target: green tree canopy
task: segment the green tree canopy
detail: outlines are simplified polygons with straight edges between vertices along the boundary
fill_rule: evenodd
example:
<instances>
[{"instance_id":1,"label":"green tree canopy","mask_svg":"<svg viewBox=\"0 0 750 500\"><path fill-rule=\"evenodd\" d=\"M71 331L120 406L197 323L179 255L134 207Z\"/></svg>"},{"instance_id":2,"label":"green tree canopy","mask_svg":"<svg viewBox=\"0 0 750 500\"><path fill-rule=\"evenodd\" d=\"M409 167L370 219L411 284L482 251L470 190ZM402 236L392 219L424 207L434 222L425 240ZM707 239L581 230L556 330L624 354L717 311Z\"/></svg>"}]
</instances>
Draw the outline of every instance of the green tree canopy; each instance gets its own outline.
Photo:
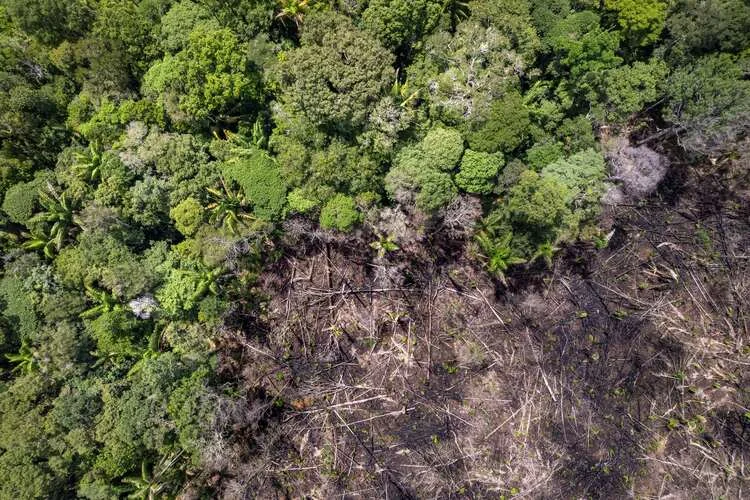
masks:
<instances>
[{"instance_id":1,"label":"green tree canopy","mask_svg":"<svg viewBox=\"0 0 750 500\"><path fill-rule=\"evenodd\" d=\"M622 62L622 58L617 55L620 45L620 37L617 32L605 31L600 26L600 17L590 10L571 14L554 26L549 35L550 44L555 56L554 69L558 76L568 78L564 83L569 92L580 99L594 99L596 90L602 85L602 79L608 69L617 68Z\"/></svg>"},{"instance_id":2,"label":"green tree canopy","mask_svg":"<svg viewBox=\"0 0 750 500\"><path fill-rule=\"evenodd\" d=\"M603 116L614 121L622 121L643 108L645 104L657 101L663 94L664 86L668 73L667 65L659 59L653 59L647 62L637 61L631 65L623 66L608 71L602 89L600 89L601 99L604 103Z\"/></svg>"},{"instance_id":3,"label":"green tree canopy","mask_svg":"<svg viewBox=\"0 0 750 500\"><path fill-rule=\"evenodd\" d=\"M54 45L66 39L79 37L84 34L91 22L95 12L90 4L84 0L73 0L62 2L55 0L4 0L3 5L7 10L14 22L27 33L34 35L45 44Z\"/></svg>"},{"instance_id":4,"label":"green tree canopy","mask_svg":"<svg viewBox=\"0 0 750 500\"><path fill-rule=\"evenodd\" d=\"M175 54L186 48L189 42L191 32L200 25L216 28L220 28L219 24L214 21L209 10L202 5L191 0L184 0L173 4L167 13L162 16L159 28L159 46L165 53Z\"/></svg>"},{"instance_id":5,"label":"green tree canopy","mask_svg":"<svg viewBox=\"0 0 750 500\"><path fill-rule=\"evenodd\" d=\"M362 14L362 27L369 32L382 43L384 47L401 52L414 50L421 39L438 25L444 2L437 0L371 0Z\"/></svg>"},{"instance_id":6,"label":"green tree canopy","mask_svg":"<svg viewBox=\"0 0 750 500\"><path fill-rule=\"evenodd\" d=\"M524 142L529 134L530 121L529 112L525 106L521 94L516 91L511 91L491 104L487 114L476 116L468 125L467 139L471 149L489 153L500 152L508 154L512 152Z\"/></svg>"},{"instance_id":7,"label":"green tree canopy","mask_svg":"<svg viewBox=\"0 0 750 500\"><path fill-rule=\"evenodd\" d=\"M356 28L349 19L342 15L328 12L307 16L301 37L301 47L284 53L279 69L278 79L281 86L280 100L292 112L302 114L314 125L328 131L345 135L352 135L362 129L370 112L386 89L390 88L396 77L392 67L393 56L366 33Z\"/></svg>"},{"instance_id":8,"label":"green tree canopy","mask_svg":"<svg viewBox=\"0 0 750 500\"><path fill-rule=\"evenodd\" d=\"M634 46L646 46L656 42L664 28L667 15L668 3L660 0L604 0L605 8L615 11L617 15L617 21L624 33L624 37Z\"/></svg>"},{"instance_id":9,"label":"green tree canopy","mask_svg":"<svg viewBox=\"0 0 750 500\"><path fill-rule=\"evenodd\" d=\"M248 57L247 49L229 29L220 29L202 23L191 32L186 47L175 55L167 55L148 70L143 80L143 91L145 95L162 101L173 121L180 123L198 124L233 121L252 113L263 99L261 76Z\"/></svg>"},{"instance_id":10,"label":"green tree canopy","mask_svg":"<svg viewBox=\"0 0 750 500\"><path fill-rule=\"evenodd\" d=\"M271 220L280 216L285 205L287 187L281 175L279 168L274 160L264 151L256 149L243 151L242 156L224 162L221 167L222 172L227 178L237 182L244 192L246 197L253 207L253 211L259 218Z\"/></svg>"},{"instance_id":11,"label":"green tree canopy","mask_svg":"<svg viewBox=\"0 0 750 500\"><path fill-rule=\"evenodd\" d=\"M512 40L496 25L486 25L475 19L471 18L458 24L455 35L440 31L425 41L425 57L414 62L406 71L409 87L419 92L419 97L427 99L431 116L451 125L458 125L469 119L485 116L494 101L519 85L519 76L533 60L533 54L520 52L514 48Z\"/></svg>"},{"instance_id":12,"label":"green tree canopy","mask_svg":"<svg viewBox=\"0 0 750 500\"><path fill-rule=\"evenodd\" d=\"M681 141L686 147L701 153L715 155L730 151L736 147L739 139L747 135L750 122L750 83L747 79L748 57L738 58L729 54L717 54L700 58L696 62L681 68L674 72L668 83L669 104L664 113L666 119L676 124L684 134Z\"/></svg>"},{"instance_id":13,"label":"green tree canopy","mask_svg":"<svg viewBox=\"0 0 750 500\"><path fill-rule=\"evenodd\" d=\"M348 196L342 194L338 194L331 198L321 210L320 219L321 226L328 229L336 229L342 231L348 231L362 218L357 209L354 199Z\"/></svg>"},{"instance_id":14,"label":"green tree canopy","mask_svg":"<svg viewBox=\"0 0 750 500\"><path fill-rule=\"evenodd\" d=\"M750 5L742 0L679 0L673 3L666 25L671 39L669 57L677 62L688 62L692 58L712 52L737 53L746 49L750 40Z\"/></svg>"},{"instance_id":15,"label":"green tree canopy","mask_svg":"<svg viewBox=\"0 0 750 500\"><path fill-rule=\"evenodd\" d=\"M497 175L503 164L503 159L501 155L467 150L464 155L460 165L460 170L455 177L455 181L458 187L467 192L477 194L487 194L491 193L496 184Z\"/></svg>"}]
</instances>

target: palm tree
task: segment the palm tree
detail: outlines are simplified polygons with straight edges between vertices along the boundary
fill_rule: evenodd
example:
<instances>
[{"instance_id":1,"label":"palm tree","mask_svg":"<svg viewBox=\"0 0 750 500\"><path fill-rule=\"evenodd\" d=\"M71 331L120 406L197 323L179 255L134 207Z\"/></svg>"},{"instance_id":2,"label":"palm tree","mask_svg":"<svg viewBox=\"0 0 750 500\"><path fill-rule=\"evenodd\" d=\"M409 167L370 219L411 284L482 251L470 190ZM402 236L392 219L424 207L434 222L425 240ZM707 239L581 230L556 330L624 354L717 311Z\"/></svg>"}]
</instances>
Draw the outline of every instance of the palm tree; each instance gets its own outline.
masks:
<instances>
[{"instance_id":1,"label":"palm tree","mask_svg":"<svg viewBox=\"0 0 750 500\"><path fill-rule=\"evenodd\" d=\"M190 299L195 302L208 293L218 296L219 290L219 281L226 271L222 265L214 268L205 268L198 270L177 270L175 272L182 276L185 276L191 280L194 286L194 291Z\"/></svg>"},{"instance_id":2,"label":"palm tree","mask_svg":"<svg viewBox=\"0 0 750 500\"><path fill-rule=\"evenodd\" d=\"M87 151L82 153L80 152L75 153L75 162L72 168L73 170L79 177L88 182L93 182L99 179L101 175L102 154L97 142L90 143Z\"/></svg>"},{"instance_id":3,"label":"palm tree","mask_svg":"<svg viewBox=\"0 0 750 500\"><path fill-rule=\"evenodd\" d=\"M113 293L109 293L105 291L99 291L88 285L85 285L86 295L96 303L96 305L88 309L79 315L80 318L87 319L92 319L105 313L121 309L122 306Z\"/></svg>"},{"instance_id":4,"label":"palm tree","mask_svg":"<svg viewBox=\"0 0 750 500\"><path fill-rule=\"evenodd\" d=\"M141 356L141 359L136 362L128 372L128 377L140 371L148 360L156 358L160 355L160 347L162 336L162 332L160 328L156 327L152 332L150 337L148 346Z\"/></svg>"},{"instance_id":5,"label":"palm tree","mask_svg":"<svg viewBox=\"0 0 750 500\"><path fill-rule=\"evenodd\" d=\"M168 486L168 480L167 475L182 455L181 451L169 457L163 457L156 465L150 473L147 461L142 461L140 474L124 478L123 482L128 484L130 492L127 497L130 499L153 500L157 498L164 498L161 494Z\"/></svg>"},{"instance_id":6,"label":"palm tree","mask_svg":"<svg viewBox=\"0 0 750 500\"><path fill-rule=\"evenodd\" d=\"M391 96L401 101L399 105L401 108L405 108L411 101L418 97L420 93L420 89L410 93L410 90L408 82L401 82L397 73L396 79L391 89Z\"/></svg>"},{"instance_id":7,"label":"palm tree","mask_svg":"<svg viewBox=\"0 0 750 500\"><path fill-rule=\"evenodd\" d=\"M254 123L252 133L252 141L257 148L265 149L268 143L268 138L266 137L266 133L263 119L259 116Z\"/></svg>"},{"instance_id":8,"label":"palm tree","mask_svg":"<svg viewBox=\"0 0 750 500\"><path fill-rule=\"evenodd\" d=\"M74 228L76 224L72 204L65 193L59 196L52 186L48 185L47 191L40 191L39 202L45 210L30 218L29 223L43 222L52 225L48 232L32 234L31 240L23 244L23 248L31 250L38 249L43 249L45 255L50 258L54 258L54 253L60 251L66 239Z\"/></svg>"},{"instance_id":9,"label":"palm tree","mask_svg":"<svg viewBox=\"0 0 750 500\"><path fill-rule=\"evenodd\" d=\"M262 117L258 116L253 125L252 133L250 137L225 129L221 129L221 133L217 130L212 131L214 138L220 141L226 141L230 146L230 150L233 156L241 156L257 149L265 149L267 145L268 139L266 133L264 121Z\"/></svg>"},{"instance_id":10,"label":"palm tree","mask_svg":"<svg viewBox=\"0 0 750 500\"><path fill-rule=\"evenodd\" d=\"M444 13L450 16L450 29L451 33L455 33L458 23L468 18L471 13L468 0L445 0L443 7L443 13Z\"/></svg>"},{"instance_id":11,"label":"palm tree","mask_svg":"<svg viewBox=\"0 0 750 500\"><path fill-rule=\"evenodd\" d=\"M507 233L499 239L486 230L477 233L476 240L483 254L488 270L499 278L503 284L507 284L505 274L511 266L524 263L525 259L518 257L510 246L512 239L512 233Z\"/></svg>"},{"instance_id":12,"label":"palm tree","mask_svg":"<svg viewBox=\"0 0 750 500\"><path fill-rule=\"evenodd\" d=\"M284 25L288 19L293 21L297 29L299 29L303 21L309 6L309 0L279 0L280 9L275 18L280 20Z\"/></svg>"},{"instance_id":13,"label":"palm tree","mask_svg":"<svg viewBox=\"0 0 750 500\"><path fill-rule=\"evenodd\" d=\"M192 298L194 301L199 299L207 293L218 295L219 291L218 281L224 273L224 268L220 266L212 269L204 269L198 272L192 272L196 283L195 291Z\"/></svg>"},{"instance_id":14,"label":"palm tree","mask_svg":"<svg viewBox=\"0 0 750 500\"><path fill-rule=\"evenodd\" d=\"M39 362L36 353L31 348L28 341L24 340L17 354L6 354L5 356L10 362L18 364L11 370L14 372L19 371L28 374L35 372L39 369Z\"/></svg>"},{"instance_id":15,"label":"palm tree","mask_svg":"<svg viewBox=\"0 0 750 500\"><path fill-rule=\"evenodd\" d=\"M210 212L209 221L213 224L227 228L234 234L238 234L238 226L254 220L253 216L243 211L249 204L243 195L240 190L234 191L229 188L223 179L220 180L224 191L212 188L206 189L213 200L207 207Z\"/></svg>"},{"instance_id":16,"label":"palm tree","mask_svg":"<svg viewBox=\"0 0 750 500\"><path fill-rule=\"evenodd\" d=\"M49 259L53 259L57 250L58 252L62 245L62 233L58 232L54 234L36 230L31 233L32 234L24 233L29 239L21 245L24 250L42 250L44 255Z\"/></svg>"}]
</instances>

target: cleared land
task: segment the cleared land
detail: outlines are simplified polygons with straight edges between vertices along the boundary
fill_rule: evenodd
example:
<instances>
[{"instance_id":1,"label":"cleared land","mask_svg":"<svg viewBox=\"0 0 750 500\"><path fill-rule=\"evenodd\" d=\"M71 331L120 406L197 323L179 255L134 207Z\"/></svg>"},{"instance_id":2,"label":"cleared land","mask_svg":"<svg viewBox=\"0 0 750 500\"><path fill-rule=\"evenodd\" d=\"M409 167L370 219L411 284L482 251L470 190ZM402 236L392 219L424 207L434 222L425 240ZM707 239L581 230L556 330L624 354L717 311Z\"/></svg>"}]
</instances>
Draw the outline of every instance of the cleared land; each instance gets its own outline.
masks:
<instances>
[{"instance_id":1,"label":"cleared land","mask_svg":"<svg viewBox=\"0 0 750 500\"><path fill-rule=\"evenodd\" d=\"M225 340L233 355L223 359L224 376L240 380L248 392L242 418L226 417L235 427L244 425L252 445L237 453L217 453L214 470L231 471L220 486L230 498L253 492L257 496L370 497L392 498L533 497L741 498L747 489L750 428L748 384L748 203L742 192L731 189L729 164L695 170L677 166L658 196L636 205L608 209L601 223L612 230L607 248L572 247L549 271L522 268L508 278L508 287L493 281L466 256L466 246L436 232L382 258L351 240L313 232L285 242L284 258L262 276L262 290L270 299L262 323L241 326ZM422 246L433 248L430 259Z\"/></svg>"}]
</instances>

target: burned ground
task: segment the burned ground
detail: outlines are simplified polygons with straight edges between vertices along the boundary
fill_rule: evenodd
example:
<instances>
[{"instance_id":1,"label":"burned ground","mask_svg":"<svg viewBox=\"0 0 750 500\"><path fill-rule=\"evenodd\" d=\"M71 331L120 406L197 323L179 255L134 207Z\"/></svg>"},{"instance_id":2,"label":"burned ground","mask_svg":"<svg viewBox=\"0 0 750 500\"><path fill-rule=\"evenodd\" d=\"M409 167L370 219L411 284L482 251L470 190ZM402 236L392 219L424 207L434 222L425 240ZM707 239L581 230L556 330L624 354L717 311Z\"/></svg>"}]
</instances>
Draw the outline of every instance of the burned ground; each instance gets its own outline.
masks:
<instances>
[{"instance_id":1,"label":"burned ground","mask_svg":"<svg viewBox=\"0 0 750 500\"><path fill-rule=\"evenodd\" d=\"M227 334L223 371L247 389L243 403L228 420L246 441L219 454L214 465L217 486L227 498L502 498L517 497L540 498L740 498L747 488L750 429L748 374L748 205L740 190L726 188L732 181L725 165L674 173L660 194L634 205L608 208L601 222L610 239L604 250L582 245L567 249L550 270L519 268L509 277L507 287L493 280L469 258L468 243L452 241L439 233L424 236L443 249L430 259L416 241L382 257L351 239L303 231L285 244L284 257L261 275L259 288L269 299L263 321Z\"/></svg>"}]
</instances>

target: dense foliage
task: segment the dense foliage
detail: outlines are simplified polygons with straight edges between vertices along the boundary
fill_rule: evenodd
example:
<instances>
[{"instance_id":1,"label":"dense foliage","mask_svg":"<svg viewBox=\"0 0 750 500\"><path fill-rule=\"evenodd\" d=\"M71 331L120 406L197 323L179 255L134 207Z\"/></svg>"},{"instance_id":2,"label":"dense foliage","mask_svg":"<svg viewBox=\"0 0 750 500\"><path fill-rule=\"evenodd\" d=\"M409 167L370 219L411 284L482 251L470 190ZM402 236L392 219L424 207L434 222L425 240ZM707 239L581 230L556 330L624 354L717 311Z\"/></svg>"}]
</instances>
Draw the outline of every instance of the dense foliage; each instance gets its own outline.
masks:
<instances>
[{"instance_id":1,"label":"dense foliage","mask_svg":"<svg viewBox=\"0 0 750 500\"><path fill-rule=\"evenodd\" d=\"M376 210L396 206L421 225L437 220L458 197L477 197L485 212L472 240L473 255L501 280L515 266L540 260L548 263L563 245L596 237L593 225L609 179L598 135L658 124L695 155L738 155L750 122L750 7L744 1L570 0L371 0L363 2L224 0L0 0L0 243L3 257L0 281L0 498L111 498L129 494L174 496L202 467L205 445L216 430L216 408L239 396L217 373L217 339L231 318L255 313L252 285L262 265L276 258L274 243L286 218L306 217L328 231L365 231ZM389 248L398 249L398 236L388 235Z\"/></svg>"}]
</instances>

